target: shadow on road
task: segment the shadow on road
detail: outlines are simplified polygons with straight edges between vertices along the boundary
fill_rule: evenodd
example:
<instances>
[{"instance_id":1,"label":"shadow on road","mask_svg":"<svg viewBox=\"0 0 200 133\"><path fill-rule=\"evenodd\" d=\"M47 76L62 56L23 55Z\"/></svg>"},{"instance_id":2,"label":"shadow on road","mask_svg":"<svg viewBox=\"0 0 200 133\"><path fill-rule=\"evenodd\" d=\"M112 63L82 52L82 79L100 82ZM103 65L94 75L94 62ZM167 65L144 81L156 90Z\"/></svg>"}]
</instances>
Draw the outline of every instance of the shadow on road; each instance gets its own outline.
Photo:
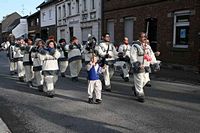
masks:
<instances>
[{"instance_id":1,"label":"shadow on road","mask_svg":"<svg viewBox=\"0 0 200 133\"><path fill-rule=\"evenodd\" d=\"M43 119L44 119L55 124L64 127L69 133L69 131L81 133L117 133L121 133L120 131L116 130L116 128L119 129L128 130L129 132L133 129L126 128L128 127L124 127L117 125L115 125L103 122L93 121L95 120L90 120L90 118L81 118L55 112L48 110L40 108L41 107L27 105L26 107L30 109L40 117Z\"/></svg>"}]
</instances>

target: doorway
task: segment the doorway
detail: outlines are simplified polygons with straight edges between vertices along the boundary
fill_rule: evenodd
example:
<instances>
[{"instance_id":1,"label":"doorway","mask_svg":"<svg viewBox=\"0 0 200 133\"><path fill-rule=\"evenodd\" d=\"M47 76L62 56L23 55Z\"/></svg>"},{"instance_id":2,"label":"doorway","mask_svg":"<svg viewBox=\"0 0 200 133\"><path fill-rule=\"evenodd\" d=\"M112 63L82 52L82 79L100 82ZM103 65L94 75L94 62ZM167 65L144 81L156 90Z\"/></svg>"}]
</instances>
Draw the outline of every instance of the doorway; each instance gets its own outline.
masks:
<instances>
[{"instance_id":1,"label":"doorway","mask_svg":"<svg viewBox=\"0 0 200 133\"><path fill-rule=\"evenodd\" d=\"M152 48L153 52L156 52L157 50L157 46L158 48L157 43L157 18L149 17L151 18L147 18L145 21L145 27L146 33L147 33L151 48Z\"/></svg>"}]
</instances>

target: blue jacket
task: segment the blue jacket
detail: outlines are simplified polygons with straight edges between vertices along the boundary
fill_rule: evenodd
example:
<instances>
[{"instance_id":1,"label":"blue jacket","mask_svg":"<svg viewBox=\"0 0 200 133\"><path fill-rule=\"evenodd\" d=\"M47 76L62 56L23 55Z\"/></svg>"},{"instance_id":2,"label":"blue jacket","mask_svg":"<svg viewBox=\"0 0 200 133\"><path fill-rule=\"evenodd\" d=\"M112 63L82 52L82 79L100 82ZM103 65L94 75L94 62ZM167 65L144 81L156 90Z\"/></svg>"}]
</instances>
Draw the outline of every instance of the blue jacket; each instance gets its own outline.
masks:
<instances>
[{"instance_id":1,"label":"blue jacket","mask_svg":"<svg viewBox=\"0 0 200 133\"><path fill-rule=\"evenodd\" d=\"M88 80L99 80L99 76L100 72L99 73L100 67L99 65L96 71L95 66L91 66L93 67L88 71Z\"/></svg>"}]
</instances>

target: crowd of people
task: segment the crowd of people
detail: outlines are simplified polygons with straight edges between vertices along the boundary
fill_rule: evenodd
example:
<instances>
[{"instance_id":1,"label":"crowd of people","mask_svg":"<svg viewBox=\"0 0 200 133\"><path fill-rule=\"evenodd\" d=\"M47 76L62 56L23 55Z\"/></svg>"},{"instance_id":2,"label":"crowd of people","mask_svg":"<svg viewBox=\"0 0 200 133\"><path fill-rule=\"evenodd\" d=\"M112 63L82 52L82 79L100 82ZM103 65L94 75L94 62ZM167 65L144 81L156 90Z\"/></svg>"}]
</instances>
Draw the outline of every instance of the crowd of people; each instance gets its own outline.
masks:
<instances>
[{"instance_id":1,"label":"crowd of people","mask_svg":"<svg viewBox=\"0 0 200 133\"><path fill-rule=\"evenodd\" d=\"M139 102L144 102L145 97L144 90L144 86L150 83L149 73L152 71L159 71L160 62L155 58L161 53L154 53L151 48L147 37L145 33L141 32L138 37L140 37L130 45L128 38L124 36L123 42L118 49L110 41L110 36L108 32L102 36L102 40L99 44L94 36L88 36L88 40L85 45L81 45L77 37L72 37L69 43L64 39L60 39L57 43L53 38L49 38L46 42L39 38L35 39L34 41L30 38L25 39L21 37L16 39L14 35L10 34L6 42L2 43L2 48L7 51L7 55L9 59L10 67L10 74L13 75L17 74L20 82L26 82L29 87L37 87L39 91L43 92L49 97L53 98L55 94L55 84L58 79L58 75L62 75L60 76L65 78L66 70L69 67L71 79L74 83L78 81L79 73L84 66L87 72L88 88L88 103L92 104L94 103L98 104L102 102L101 92L103 88L106 91L111 92L112 88L110 81L113 75L116 70L116 68L120 68L121 72L121 77L125 82L129 82L129 74L133 72L134 83L132 88L133 94L137 97ZM82 65L84 59L85 65Z\"/></svg>"}]
</instances>

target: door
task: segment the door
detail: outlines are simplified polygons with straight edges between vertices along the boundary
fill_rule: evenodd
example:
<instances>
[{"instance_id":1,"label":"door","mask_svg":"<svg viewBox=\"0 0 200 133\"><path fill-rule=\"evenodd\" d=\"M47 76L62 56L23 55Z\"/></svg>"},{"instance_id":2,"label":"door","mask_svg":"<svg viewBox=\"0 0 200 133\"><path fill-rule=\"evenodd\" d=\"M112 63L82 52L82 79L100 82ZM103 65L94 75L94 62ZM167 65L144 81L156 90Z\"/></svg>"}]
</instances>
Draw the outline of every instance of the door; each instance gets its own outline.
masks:
<instances>
[{"instance_id":1,"label":"door","mask_svg":"<svg viewBox=\"0 0 200 133\"><path fill-rule=\"evenodd\" d=\"M74 35L73 28L74 27L69 27L70 37L70 41Z\"/></svg>"},{"instance_id":2,"label":"door","mask_svg":"<svg viewBox=\"0 0 200 133\"><path fill-rule=\"evenodd\" d=\"M133 41L133 28L134 22L132 17L128 17L130 18L125 18L124 25L124 33L125 37L128 37L130 45Z\"/></svg>"},{"instance_id":3,"label":"door","mask_svg":"<svg viewBox=\"0 0 200 133\"><path fill-rule=\"evenodd\" d=\"M155 18L150 17L152 18L147 18L145 21L145 29L148 36L149 42L150 40L150 45L154 53L155 52L157 51L157 19Z\"/></svg>"},{"instance_id":4,"label":"door","mask_svg":"<svg viewBox=\"0 0 200 133\"><path fill-rule=\"evenodd\" d=\"M87 42L89 34L90 35L92 35L92 28L90 27L86 27L88 28L82 28L82 43L85 44Z\"/></svg>"},{"instance_id":5,"label":"door","mask_svg":"<svg viewBox=\"0 0 200 133\"><path fill-rule=\"evenodd\" d=\"M110 41L113 42L114 42L114 20L108 20L107 23L107 33L111 34L110 35Z\"/></svg>"}]
</instances>

